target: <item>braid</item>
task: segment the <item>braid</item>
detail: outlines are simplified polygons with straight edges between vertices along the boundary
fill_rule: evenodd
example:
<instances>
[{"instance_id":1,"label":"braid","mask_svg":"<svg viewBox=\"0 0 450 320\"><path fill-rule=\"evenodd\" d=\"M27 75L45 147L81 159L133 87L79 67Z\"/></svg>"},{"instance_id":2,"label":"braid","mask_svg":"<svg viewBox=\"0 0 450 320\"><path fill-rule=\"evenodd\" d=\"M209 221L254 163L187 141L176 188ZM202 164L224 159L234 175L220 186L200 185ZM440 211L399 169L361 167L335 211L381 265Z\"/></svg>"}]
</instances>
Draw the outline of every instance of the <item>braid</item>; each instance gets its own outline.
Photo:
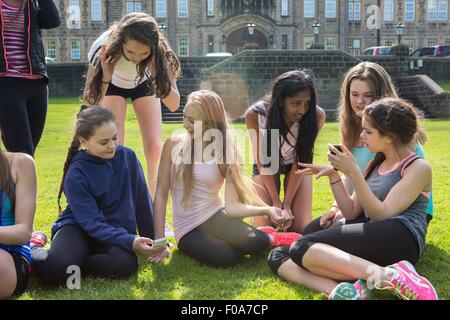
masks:
<instances>
[{"instance_id":1,"label":"braid","mask_svg":"<svg viewBox=\"0 0 450 320\"><path fill-rule=\"evenodd\" d=\"M62 196L64 185L64 181L69 167L72 159L78 151L80 146L80 143L78 138L76 134L73 138L72 142L68 150L67 157L64 166L62 179L59 190L58 195L57 201L58 203L59 213L61 213L61 209L60 200Z\"/></svg>"}]
</instances>

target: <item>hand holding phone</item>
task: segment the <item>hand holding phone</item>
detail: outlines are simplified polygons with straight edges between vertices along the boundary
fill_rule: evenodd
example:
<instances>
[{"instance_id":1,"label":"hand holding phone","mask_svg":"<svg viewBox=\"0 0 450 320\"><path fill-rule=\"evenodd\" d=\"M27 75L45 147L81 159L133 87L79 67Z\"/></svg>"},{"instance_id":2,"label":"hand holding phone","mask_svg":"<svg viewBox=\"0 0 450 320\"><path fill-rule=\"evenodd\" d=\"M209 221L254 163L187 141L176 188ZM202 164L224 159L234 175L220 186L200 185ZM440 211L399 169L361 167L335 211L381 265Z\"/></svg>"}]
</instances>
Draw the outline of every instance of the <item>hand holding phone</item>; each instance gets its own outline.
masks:
<instances>
[{"instance_id":1,"label":"hand holding phone","mask_svg":"<svg viewBox=\"0 0 450 320\"><path fill-rule=\"evenodd\" d=\"M331 154L336 155L335 151L334 153L333 151L330 147L331 146L338 150L339 152L343 152L342 146L339 144L331 144L331 145L329 144L329 150ZM339 170L337 169L336 169L333 165L333 169L337 171Z\"/></svg>"},{"instance_id":2,"label":"hand holding phone","mask_svg":"<svg viewBox=\"0 0 450 320\"><path fill-rule=\"evenodd\" d=\"M342 146L339 144L333 144L330 146L332 146L336 149L341 152L343 152ZM333 152L330 148L330 153L333 153L331 154L336 155L335 152Z\"/></svg>"},{"instance_id":3,"label":"hand holding phone","mask_svg":"<svg viewBox=\"0 0 450 320\"><path fill-rule=\"evenodd\" d=\"M167 245L167 240L164 236L164 238L157 239L152 242L152 246L156 248L157 247L161 247Z\"/></svg>"}]
</instances>

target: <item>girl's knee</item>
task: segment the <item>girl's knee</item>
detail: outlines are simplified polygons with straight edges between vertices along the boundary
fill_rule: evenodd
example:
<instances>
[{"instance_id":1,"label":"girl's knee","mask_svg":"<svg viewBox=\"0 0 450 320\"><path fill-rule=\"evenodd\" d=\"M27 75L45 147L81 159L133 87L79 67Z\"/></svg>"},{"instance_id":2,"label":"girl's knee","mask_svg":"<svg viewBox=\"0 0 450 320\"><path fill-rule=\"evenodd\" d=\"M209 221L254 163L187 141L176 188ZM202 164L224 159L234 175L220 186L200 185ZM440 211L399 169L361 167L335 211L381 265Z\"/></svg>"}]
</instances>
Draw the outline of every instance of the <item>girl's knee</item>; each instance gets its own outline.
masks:
<instances>
[{"instance_id":1,"label":"girl's knee","mask_svg":"<svg viewBox=\"0 0 450 320\"><path fill-rule=\"evenodd\" d=\"M2 300L10 298L13 294L15 290L17 283L17 279L16 272L14 266L10 267L11 266L1 266L0 264L0 300Z\"/></svg>"},{"instance_id":2,"label":"girl's knee","mask_svg":"<svg viewBox=\"0 0 450 320\"><path fill-rule=\"evenodd\" d=\"M310 240L308 236L304 236L297 240L297 241L293 242L289 249L289 256L294 263L295 263L302 268L306 268L303 265L302 260L304 256L309 249L309 248L315 243Z\"/></svg>"},{"instance_id":3,"label":"girl's knee","mask_svg":"<svg viewBox=\"0 0 450 320\"><path fill-rule=\"evenodd\" d=\"M289 247L287 246L281 246L273 249L269 254L267 258L267 262L270 268L275 275L278 275L278 270L283 263L290 259L289 252Z\"/></svg>"}]
</instances>

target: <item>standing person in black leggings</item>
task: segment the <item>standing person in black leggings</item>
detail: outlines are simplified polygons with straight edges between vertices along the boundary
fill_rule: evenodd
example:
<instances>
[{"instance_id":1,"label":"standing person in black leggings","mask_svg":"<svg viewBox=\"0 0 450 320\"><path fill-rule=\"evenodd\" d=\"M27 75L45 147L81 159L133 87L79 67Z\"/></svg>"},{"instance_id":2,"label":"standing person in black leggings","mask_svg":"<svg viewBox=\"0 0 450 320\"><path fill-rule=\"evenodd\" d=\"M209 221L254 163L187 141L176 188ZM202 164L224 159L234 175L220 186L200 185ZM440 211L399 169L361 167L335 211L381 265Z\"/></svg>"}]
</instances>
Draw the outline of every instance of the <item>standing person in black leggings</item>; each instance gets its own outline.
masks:
<instances>
[{"instance_id":1,"label":"standing person in black leggings","mask_svg":"<svg viewBox=\"0 0 450 320\"><path fill-rule=\"evenodd\" d=\"M0 60L0 126L2 130L2 140L7 150L11 152L23 152L33 156L43 132L47 112L48 94L47 84L48 80L45 62L45 55L41 35L41 29L48 29L57 27L60 23L59 14L53 0L1 0L0 5Z\"/></svg>"},{"instance_id":2,"label":"standing person in black leggings","mask_svg":"<svg viewBox=\"0 0 450 320\"><path fill-rule=\"evenodd\" d=\"M52 243L49 251L35 245L32 250L32 266L38 277L45 282L52 284L64 284L70 275L70 266L77 266L84 276L115 278L127 278L138 270L137 254L150 257L154 251L151 245L153 236L152 202L141 165L134 152L130 149L116 144L118 132L113 115L107 109L97 106L83 107L77 116L76 131L65 162L63 176L58 197L59 202L63 190L69 204L54 224L52 230ZM81 145L84 150L79 150Z\"/></svg>"},{"instance_id":3,"label":"standing person in black leggings","mask_svg":"<svg viewBox=\"0 0 450 320\"><path fill-rule=\"evenodd\" d=\"M437 294L429 281L417 274L413 266L418 260L424 248L427 229L426 213L432 182L431 169L428 163L410 151L409 145L420 128L417 119L415 108L402 100L394 98L386 98L373 103L365 108L362 120L362 140L369 150L378 153L363 175L352 154L346 147L342 145L342 152L330 145L330 152L328 156L332 166L326 166L298 163L306 168L297 174L315 174L319 177L328 176L335 199L346 220L344 225L335 225L323 230L319 225L318 220L312 222L306 229L305 235L290 246L277 248L272 251L269 257L269 264L273 272L286 279L328 294L330 299L363 299L367 297L370 288L386 289L405 299L437 299ZM337 169L350 178L356 192L351 198L348 194L337 171L332 168ZM336 281L361 279L354 284L344 282L339 284Z\"/></svg>"}]
</instances>

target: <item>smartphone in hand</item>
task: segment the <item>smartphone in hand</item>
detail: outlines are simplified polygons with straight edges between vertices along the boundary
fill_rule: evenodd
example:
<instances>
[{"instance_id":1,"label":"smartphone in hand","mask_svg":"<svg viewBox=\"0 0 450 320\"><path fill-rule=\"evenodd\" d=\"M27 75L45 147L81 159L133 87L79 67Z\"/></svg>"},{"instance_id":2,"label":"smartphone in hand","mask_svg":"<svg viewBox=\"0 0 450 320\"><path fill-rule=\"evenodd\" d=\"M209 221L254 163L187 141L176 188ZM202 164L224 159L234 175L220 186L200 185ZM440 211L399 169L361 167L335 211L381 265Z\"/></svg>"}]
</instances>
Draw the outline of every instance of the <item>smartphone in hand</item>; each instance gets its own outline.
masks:
<instances>
[{"instance_id":1,"label":"smartphone in hand","mask_svg":"<svg viewBox=\"0 0 450 320\"><path fill-rule=\"evenodd\" d=\"M162 238L160 239L154 240L152 244L152 246L156 248L159 247L165 246L167 244L167 240L166 238Z\"/></svg>"},{"instance_id":2,"label":"smartphone in hand","mask_svg":"<svg viewBox=\"0 0 450 320\"><path fill-rule=\"evenodd\" d=\"M342 146L339 144L331 144L331 146L332 146L338 150L338 151L343 152ZM329 150L331 154L336 155L336 153L331 150L331 147ZM334 167L333 168L333 169L337 171L339 170Z\"/></svg>"},{"instance_id":3,"label":"smartphone in hand","mask_svg":"<svg viewBox=\"0 0 450 320\"><path fill-rule=\"evenodd\" d=\"M339 144L332 144L332 146L338 150L338 151L343 152L342 146ZM334 156L335 154L331 149L330 151Z\"/></svg>"}]
</instances>

